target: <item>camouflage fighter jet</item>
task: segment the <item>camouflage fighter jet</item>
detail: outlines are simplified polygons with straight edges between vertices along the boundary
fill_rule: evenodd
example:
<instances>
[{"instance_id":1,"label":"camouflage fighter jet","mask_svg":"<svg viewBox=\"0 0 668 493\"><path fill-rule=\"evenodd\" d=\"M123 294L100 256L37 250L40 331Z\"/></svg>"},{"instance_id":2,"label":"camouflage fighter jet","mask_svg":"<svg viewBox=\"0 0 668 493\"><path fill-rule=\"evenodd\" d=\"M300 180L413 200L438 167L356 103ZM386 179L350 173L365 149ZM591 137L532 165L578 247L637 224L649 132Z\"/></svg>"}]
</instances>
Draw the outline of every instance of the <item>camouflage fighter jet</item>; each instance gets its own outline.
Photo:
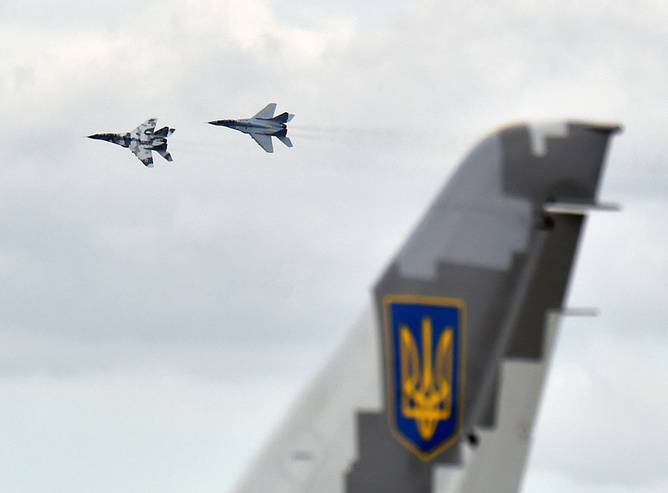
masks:
<instances>
[{"instance_id":1,"label":"camouflage fighter jet","mask_svg":"<svg viewBox=\"0 0 668 493\"><path fill-rule=\"evenodd\" d=\"M156 131L155 127L158 119L151 118L130 132L122 134L110 133L95 134L87 137L98 140L104 140L130 149L146 167L153 167L152 151L156 152L169 162L173 161L171 154L167 151L167 138L174 133L175 128L163 127Z\"/></svg>"},{"instance_id":2,"label":"camouflage fighter jet","mask_svg":"<svg viewBox=\"0 0 668 493\"><path fill-rule=\"evenodd\" d=\"M225 126L250 135L266 152L273 153L273 145L271 137L276 137L288 147L293 147L292 143L287 136L287 128L286 124L291 121L294 115L286 112L274 117L276 107L276 103L270 103L265 108L249 119L225 120L220 120L208 122L210 124L218 126Z\"/></svg>"}]
</instances>

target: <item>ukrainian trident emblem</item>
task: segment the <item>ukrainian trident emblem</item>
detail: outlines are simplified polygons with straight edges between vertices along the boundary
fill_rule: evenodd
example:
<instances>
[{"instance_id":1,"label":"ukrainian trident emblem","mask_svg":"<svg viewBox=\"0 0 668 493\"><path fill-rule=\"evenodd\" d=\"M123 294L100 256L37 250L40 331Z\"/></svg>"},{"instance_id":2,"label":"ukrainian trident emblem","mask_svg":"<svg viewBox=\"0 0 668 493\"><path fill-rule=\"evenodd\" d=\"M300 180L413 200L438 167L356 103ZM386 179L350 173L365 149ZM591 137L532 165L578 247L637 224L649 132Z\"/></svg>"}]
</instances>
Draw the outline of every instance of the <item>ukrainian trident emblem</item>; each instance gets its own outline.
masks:
<instances>
[{"instance_id":1,"label":"ukrainian trident emblem","mask_svg":"<svg viewBox=\"0 0 668 493\"><path fill-rule=\"evenodd\" d=\"M461 300L445 298L409 296L388 296L384 298L385 318L385 334L388 351L388 413L392 430L402 443L422 459L429 460L455 442L459 434L462 396L462 367L464 312L464 304Z\"/></svg>"}]
</instances>

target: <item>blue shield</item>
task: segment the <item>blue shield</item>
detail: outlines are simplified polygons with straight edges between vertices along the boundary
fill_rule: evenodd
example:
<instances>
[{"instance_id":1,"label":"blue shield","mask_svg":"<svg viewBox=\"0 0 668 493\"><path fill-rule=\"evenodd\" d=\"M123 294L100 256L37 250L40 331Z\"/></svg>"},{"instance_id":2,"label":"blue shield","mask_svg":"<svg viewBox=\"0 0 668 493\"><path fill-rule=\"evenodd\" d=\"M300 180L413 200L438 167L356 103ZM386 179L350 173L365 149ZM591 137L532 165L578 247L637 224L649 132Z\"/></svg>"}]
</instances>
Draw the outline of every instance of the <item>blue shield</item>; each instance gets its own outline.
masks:
<instances>
[{"instance_id":1,"label":"blue shield","mask_svg":"<svg viewBox=\"0 0 668 493\"><path fill-rule=\"evenodd\" d=\"M385 334L387 347L388 379L388 414L392 430L402 444L424 460L429 460L457 441L462 416L463 382L463 336L465 320L465 306L462 300L449 298L393 295L384 297Z\"/></svg>"}]
</instances>

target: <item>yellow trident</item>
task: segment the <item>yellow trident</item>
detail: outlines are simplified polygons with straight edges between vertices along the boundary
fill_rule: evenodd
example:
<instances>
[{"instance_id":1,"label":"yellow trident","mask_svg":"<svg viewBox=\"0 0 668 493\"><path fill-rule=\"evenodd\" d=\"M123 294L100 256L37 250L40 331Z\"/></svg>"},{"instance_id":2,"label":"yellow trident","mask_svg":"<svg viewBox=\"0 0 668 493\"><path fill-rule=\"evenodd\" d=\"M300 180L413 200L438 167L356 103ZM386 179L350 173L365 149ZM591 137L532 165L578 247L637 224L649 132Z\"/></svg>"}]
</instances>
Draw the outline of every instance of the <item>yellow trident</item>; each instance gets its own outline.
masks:
<instances>
[{"instance_id":1,"label":"yellow trident","mask_svg":"<svg viewBox=\"0 0 668 493\"><path fill-rule=\"evenodd\" d=\"M440 336L437 346L435 369L432 362L432 320L426 316L422 321L422 367L420 367L420 357L416 342L408 326L402 325L400 329L401 376L402 388L401 405L402 413L408 418L415 419L420 436L425 440L431 439L435 432L439 421L448 419L452 411L452 401L451 386L453 370L453 327L447 327Z\"/></svg>"}]
</instances>

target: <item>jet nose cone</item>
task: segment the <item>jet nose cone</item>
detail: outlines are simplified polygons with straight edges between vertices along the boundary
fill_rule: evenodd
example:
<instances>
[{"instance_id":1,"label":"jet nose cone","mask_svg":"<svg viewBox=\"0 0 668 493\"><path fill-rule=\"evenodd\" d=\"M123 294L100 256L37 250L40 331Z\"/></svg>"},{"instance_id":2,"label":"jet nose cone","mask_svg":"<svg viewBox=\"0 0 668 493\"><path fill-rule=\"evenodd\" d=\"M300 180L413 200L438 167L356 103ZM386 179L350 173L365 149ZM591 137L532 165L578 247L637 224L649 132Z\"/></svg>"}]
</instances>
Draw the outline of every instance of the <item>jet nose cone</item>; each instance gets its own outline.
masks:
<instances>
[{"instance_id":1,"label":"jet nose cone","mask_svg":"<svg viewBox=\"0 0 668 493\"><path fill-rule=\"evenodd\" d=\"M208 122L209 124L217 126L223 126L230 127L230 125L234 122L231 120L215 120L217 121L212 121Z\"/></svg>"},{"instance_id":2,"label":"jet nose cone","mask_svg":"<svg viewBox=\"0 0 668 493\"><path fill-rule=\"evenodd\" d=\"M103 135L99 134L94 134L87 136L87 138L98 140L102 140L104 139Z\"/></svg>"}]
</instances>

